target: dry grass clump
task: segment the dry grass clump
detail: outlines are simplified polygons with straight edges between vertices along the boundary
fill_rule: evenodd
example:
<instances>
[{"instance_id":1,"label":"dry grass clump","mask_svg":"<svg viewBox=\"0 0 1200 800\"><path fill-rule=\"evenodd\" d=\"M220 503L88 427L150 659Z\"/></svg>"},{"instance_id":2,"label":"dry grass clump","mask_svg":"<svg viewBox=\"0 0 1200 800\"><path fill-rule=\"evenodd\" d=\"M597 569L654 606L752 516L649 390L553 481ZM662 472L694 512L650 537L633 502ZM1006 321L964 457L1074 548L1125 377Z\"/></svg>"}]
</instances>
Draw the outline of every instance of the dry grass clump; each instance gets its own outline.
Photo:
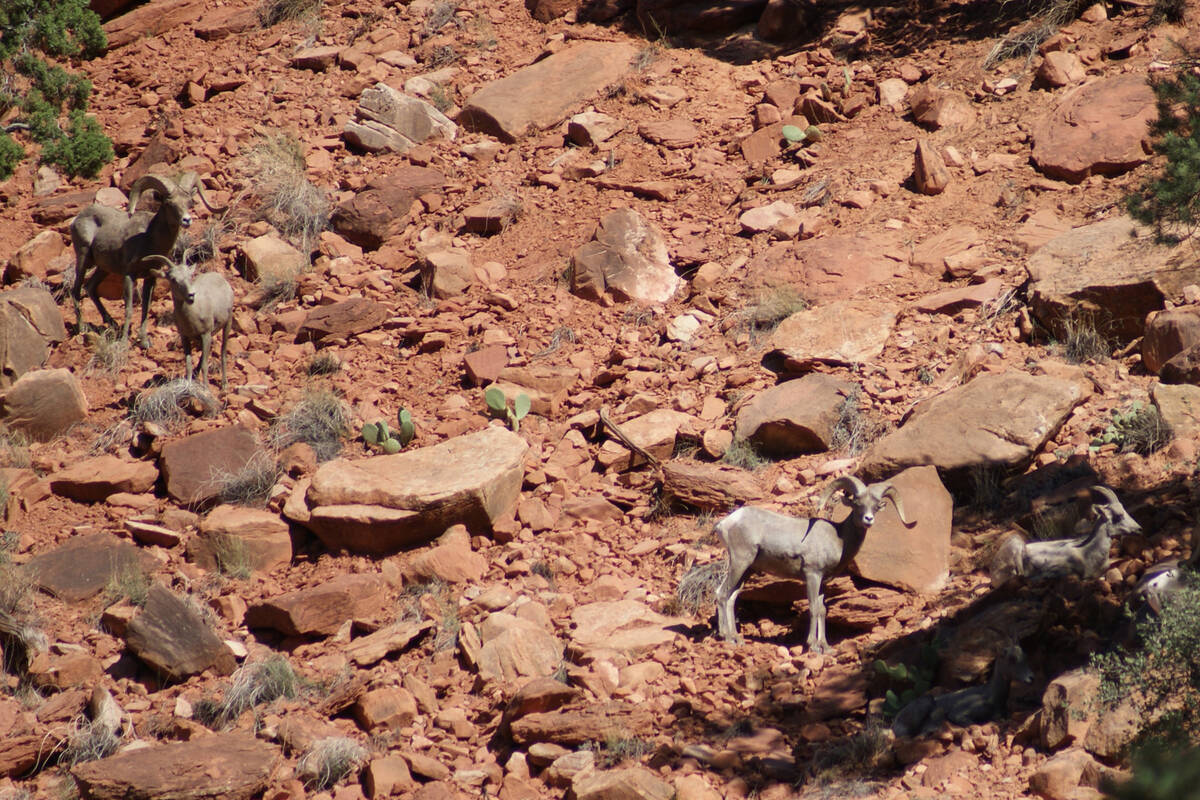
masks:
<instances>
[{"instance_id":1,"label":"dry grass clump","mask_svg":"<svg viewBox=\"0 0 1200 800\"><path fill-rule=\"evenodd\" d=\"M1028 62L1032 59L1040 44L1077 17L1082 10L1091 4L1091 0L1036 0L1024 3L1028 8L1028 21L1000 39L985 58L983 64L984 69L989 69L1010 58L1023 57ZM1021 0L1002 0L998 7L1002 10L1011 3Z\"/></svg>"},{"instance_id":2,"label":"dry grass clump","mask_svg":"<svg viewBox=\"0 0 1200 800\"><path fill-rule=\"evenodd\" d=\"M244 540L240 537L227 535L216 536L213 542L213 556L219 573L229 578L245 580L251 576L253 568L249 552Z\"/></svg>"},{"instance_id":3,"label":"dry grass clump","mask_svg":"<svg viewBox=\"0 0 1200 800\"><path fill-rule=\"evenodd\" d=\"M680 608L694 615L699 613L701 609L714 602L717 589L728 573L728 559L721 560L691 567L683 576L676 591L676 600Z\"/></svg>"},{"instance_id":4,"label":"dry grass clump","mask_svg":"<svg viewBox=\"0 0 1200 800\"><path fill-rule=\"evenodd\" d=\"M731 316L732 328L737 333L749 333L752 339L756 340L773 332L783 320L796 313L807 309L811 306L794 287L783 286L761 291L751 303Z\"/></svg>"},{"instance_id":5,"label":"dry grass clump","mask_svg":"<svg viewBox=\"0 0 1200 800\"><path fill-rule=\"evenodd\" d=\"M318 16L321 8L321 0L263 0L257 9L257 13L260 24L264 27L270 27L281 22L296 20L308 20Z\"/></svg>"},{"instance_id":6,"label":"dry grass clump","mask_svg":"<svg viewBox=\"0 0 1200 800\"><path fill-rule=\"evenodd\" d=\"M99 333L89 333L86 337L90 346L91 354L86 366L86 372L102 371L115 377L128 362L129 348L129 341L121 339L119 332L111 330L106 330Z\"/></svg>"},{"instance_id":7,"label":"dry grass clump","mask_svg":"<svg viewBox=\"0 0 1200 800\"><path fill-rule=\"evenodd\" d=\"M219 407L218 401L209 389L201 383L180 378L157 385L138 394L134 401L129 417L133 424L151 423L169 427L183 420L185 416L183 408L194 405L200 407L207 414L214 414Z\"/></svg>"},{"instance_id":8,"label":"dry grass clump","mask_svg":"<svg viewBox=\"0 0 1200 800\"><path fill-rule=\"evenodd\" d=\"M149 575L135 562L130 561L123 564L120 569L114 571L110 576L103 593L107 606L127 598L131 604L139 607L144 606L152 583Z\"/></svg>"},{"instance_id":9,"label":"dry grass clump","mask_svg":"<svg viewBox=\"0 0 1200 800\"><path fill-rule=\"evenodd\" d=\"M752 442L745 439L734 439L722 456L722 462L732 466L751 471L757 470L766 466L769 460L760 454Z\"/></svg>"},{"instance_id":10,"label":"dry grass clump","mask_svg":"<svg viewBox=\"0 0 1200 800\"><path fill-rule=\"evenodd\" d=\"M286 656L279 654L273 654L264 659L247 662L234 673L232 682L221 701L201 700L195 707L196 716L202 723L211 728L223 727L235 720L246 711L281 698L294 698L301 690L301 680Z\"/></svg>"},{"instance_id":11,"label":"dry grass clump","mask_svg":"<svg viewBox=\"0 0 1200 800\"><path fill-rule=\"evenodd\" d=\"M839 418L834 428L831 444L831 450L845 451L851 455L856 455L861 453L888 430L888 424L861 410L861 389L857 384L838 407Z\"/></svg>"},{"instance_id":12,"label":"dry grass clump","mask_svg":"<svg viewBox=\"0 0 1200 800\"><path fill-rule=\"evenodd\" d=\"M362 768L365 764L368 754L367 749L348 737L330 737L316 741L300 759L297 765L297 772L308 788L317 791L323 791L331 788Z\"/></svg>"},{"instance_id":13,"label":"dry grass clump","mask_svg":"<svg viewBox=\"0 0 1200 800\"><path fill-rule=\"evenodd\" d=\"M293 409L274 420L269 434L271 446L277 451L297 442L305 442L312 446L319 461L326 461L338 455L349 430L349 413L340 397L329 388L311 388L306 390L300 401Z\"/></svg>"},{"instance_id":14,"label":"dry grass clump","mask_svg":"<svg viewBox=\"0 0 1200 800\"><path fill-rule=\"evenodd\" d=\"M218 497L222 503L256 507L264 506L280 475L280 471L277 462L269 453L259 450L237 471L221 471L213 476L211 482L217 489Z\"/></svg>"},{"instance_id":15,"label":"dry grass clump","mask_svg":"<svg viewBox=\"0 0 1200 800\"><path fill-rule=\"evenodd\" d=\"M342 369L342 363L335 354L327 350L318 353L311 359L307 367L306 372L308 376L313 377L326 376L335 374Z\"/></svg>"},{"instance_id":16,"label":"dry grass clump","mask_svg":"<svg viewBox=\"0 0 1200 800\"><path fill-rule=\"evenodd\" d=\"M259 201L258 213L285 236L295 241L303 252L310 252L317 236L328 226L331 209L327 193L309 181L302 146L295 135L283 132L261 135L242 160L252 191Z\"/></svg>"},{"instance_id":17,"label":"dry grass clump","mask_svg":"<svg viewBox=\"0 0 1200 800\"><path fill-rule=\"evenodd\" d=\"M1113 342L1103 331L1104 326L1094 314L1080 312L1071 315L1063 320L1063 338L1062 345L1065 357L1072 363L1082 363L1092 360L1099 362L1107 361L1112 352Z\"/></svg>"},{"instance_id":18,"label":"dry grass clump","mask_svg":"<svg viewBox=\"0 0 1200 800\"><path fill-rule=\"evenodd\" d=\"M59 763L72 767L81 763L103 759L115 753L121 745L123 738L121 731L115 729L105 720L90 720L80 714L70 722L63 751L59 758Z\"/></svg>"}]
</instances>

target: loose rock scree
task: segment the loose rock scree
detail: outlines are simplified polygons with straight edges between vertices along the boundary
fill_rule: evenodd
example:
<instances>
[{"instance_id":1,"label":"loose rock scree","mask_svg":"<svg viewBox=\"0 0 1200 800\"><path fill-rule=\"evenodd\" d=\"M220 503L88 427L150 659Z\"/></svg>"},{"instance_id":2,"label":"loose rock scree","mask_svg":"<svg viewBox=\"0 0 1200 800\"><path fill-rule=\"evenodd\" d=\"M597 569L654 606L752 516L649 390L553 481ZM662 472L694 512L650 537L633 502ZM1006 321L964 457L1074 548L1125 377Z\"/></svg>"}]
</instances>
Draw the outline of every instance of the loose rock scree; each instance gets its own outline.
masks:
<instances>
[{"instance_id":1,"label":"loose rock scree","mask_svg":"<svg viewBox=\"0 0 1200 800\"><path fill-rule=\"evenodd\" d=\"M185 357L186 378L190 381L193 376L191 349L192 343L198 343L200 348L199 366L204 385L208 386L208 358L213 332L220 328L222 332L221 357L221 382L222 392L227 388L226 361L228 336L231 324L234 299L232 288L223 276L215 272L197 274L191 265L174 263L162 255L147 256L147 262L160 264L167 269L150 269L150 275L167 279L171 288L176 326L179 332Z\"/></svg>"},{"instance_id":2,"label":"loose rock scree","mask_svg":"<svg viewBox=\"0 0 1200 800\"><path fill-rule=\"evenodd\" d=\"M728 641L740 642L734 608L737 597L746 578L751 572L762 572L787 577L804 577L810 610L810 622L807 645L814 652L828 652L825 625L826 611L823 594L823 580L844 570L861 548L867 531L890 498L903 524L910 526L915 523L906 518L899 493L889 481L868 485L853 477L842 477L832 482L822 493L817 511L818 516L835 493L842 493L851 509L850 515L839 524L824 518L798 518L753 506L740 507L716 524L716 532L728 551L729 570L716 595L719 634Z\"/></svg>"},{"instance_id":3,"label":"loose rock scree","mask_svg":"<svg viewBox=\"0 0 1200 800\"><path fill-rule=\"evenodd\" d=\"M1091 511L1095 518L1091 532L1085 536L1069 539L1027 542L1019 535L1015 534L1005 539L993 559L990 570L992 583L1000 587L1019 576L1034 580L1052 580L1072 575L1084 581L1100 576L1108 568L1111 540L1116 536L1140 533L1142 528L1127 512L1113 491L1105 486L1092 486L1090 492L1093 500Z\"/></svg>"},{"instance_id":4,"label":"loose rock scree","mask_svg":"<svg viewBox=\"0 0 1200 800\"><path fill-rule=\"evenodd\" d=\"M146 330L154 280L146 260L150 255L169 256L174 248L181 228L188 227L192 220L190 210L193 194L198 193L205 206L215 213L220 213L225 209L213 207L205 196L195 172L182 175L178 183L155 175L143 175L131 187L128 203L129 212L95 203L81 211L70 223L70 233L76 257L75 277L71 293L76 313L77 328L82 326L81 295L85 280L88 293L108 327L116 327L115 321L100 301L98 287L106 273L123 276L125 316L121 331L121 341L128 340L131 323L134 280L142 279L142 311L138 339L144 348L148 345ZM160 197L160 208L155 212L136 210L139 200L146 189L154 190ZM86 273L94 268L89 278Z\"/></svg>"}]
</instances>

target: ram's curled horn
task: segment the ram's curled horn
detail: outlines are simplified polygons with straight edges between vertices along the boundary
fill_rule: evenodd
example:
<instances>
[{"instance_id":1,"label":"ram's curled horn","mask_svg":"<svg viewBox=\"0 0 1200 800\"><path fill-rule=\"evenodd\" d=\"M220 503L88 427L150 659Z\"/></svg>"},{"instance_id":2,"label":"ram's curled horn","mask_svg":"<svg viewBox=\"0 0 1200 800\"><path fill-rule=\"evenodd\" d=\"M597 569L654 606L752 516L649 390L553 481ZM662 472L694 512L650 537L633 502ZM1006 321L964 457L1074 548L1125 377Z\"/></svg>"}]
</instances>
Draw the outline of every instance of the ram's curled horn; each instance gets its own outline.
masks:
<instances>
[{"instance_id":1,"label":"ram's curled horn","mask_svg":"<svg viewBox=\"0 0 1200 800\"><path fill-rule=\"evenodd\" d=\"M217 207L212 205L205 194L203 188L203 184L198 174L194 171L189 170L178 177L178 184L181 191L189 195L198 195L201 201L208 210L214 214L221 214L228 210L228 205Z\"/></svg>"},{"instance_id":2,"label":"ram's curled horn","mask_svg":"<svg viewBox=\"0 0 1200 800\"><path fill-rule=\"evenodd\" d=\"M178 189L173 182L156 175L147 174L138 178L131 186L128 201L128 213L133 214L137 209L138 202L143 191L150 189L158 192L160 196L160 201L165 201L170 194Z\"/></svg>"},{"instance_id":3,"label":"ram's curled horn","mask_svg":"<svg viewBox=\"0 0 1200 800\"><path fill-rule=\"evenodd\" d=\"M843 491L848 495L850 502L859 497L867 491L867 487L859 479L852 476L844 476L834 480L825 488L820 496L816 513L818 516L822 515L825 507L836 492Z\"/></svg>"},{"instance_id":4,"label":"ram's curled horn","mask_svg":"<svg viewBox=\"0 0 1200 800\"><path fill-rule=\"evenodd\" d=\"M1108 487L1100 485L1093 485L1090 490L1094 497L1102 498L1104 502L1119 504L1119 500L1114 492Z\"/></svg>"},{"instance_id":5,"label":"ram's curled horn","mask_svg":"<svg viewBox=\"0 0 1200 800\"><path fill-rule=\"evenodd\" d=\"M901 521L906 526L912 526L916 521L910 521L907 517L905 513L902 500L899 492L891 483L887 483L880 495L881 498L889 498L893 504Z\"/></svg>"},{"instance_id":6,"label":"ram's curled horn","mask_svg":"<svg viewBox=\"0 0 1200 800\"><path fill-rule=\"evenodd\" d=\"M163 268L151 267L147 270L157 278L165 278L168 271L176 265L171 259L160 254L152 254L144 257L141 261L141 265L152 265L157 264Z\"/></svg>"}]
</instances>

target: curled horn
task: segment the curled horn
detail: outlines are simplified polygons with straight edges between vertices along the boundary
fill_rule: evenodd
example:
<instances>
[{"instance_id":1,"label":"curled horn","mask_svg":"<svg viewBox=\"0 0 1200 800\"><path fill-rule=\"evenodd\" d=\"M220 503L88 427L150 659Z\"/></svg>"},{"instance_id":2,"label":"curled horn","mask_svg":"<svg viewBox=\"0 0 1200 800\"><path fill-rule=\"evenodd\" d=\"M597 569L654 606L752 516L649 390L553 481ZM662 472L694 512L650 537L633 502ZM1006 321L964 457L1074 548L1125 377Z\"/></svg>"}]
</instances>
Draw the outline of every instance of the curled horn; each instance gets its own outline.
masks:
<instances>
[{"instance_id":1,"label":"curled horn","mask_svg":"<svg viewBox=\"0 0 1200 800\"><path fill-rule=\"evenodd\" d=\"M867 487L858 479L852 476L844 476L833 481L824 489L820 497L816 514L820 516L831 498L838 490L842 491L856 499L867 491Z\"/></svg>"},{"instance_id":2,"label":"curled horn","mask_svg":"<svg viewBox=\"0 0 1200 800\"><path fill-rule=\"evenodd\" d=\"M138 178L131 187L128 202L128 213L133 214L136 210L142 192L148 188L157 191L160 195L160 199L165 200L173 191L177 191L177 187L171 182L156 175L147 174Z\"/></svg>"},{"instance_id":3,"label":"curled horn","mask_svg":"<svg viewBox=\"0 0 1200 800\"><path fill-rule=\"evenodd\" d=\"M198 174L194 171L187 171L179 177L178 182L180 189L190 195L198 195L201 201L208 210L214 214L221 214L228 210L228 205L217 207L213 206L207 198L204 192L202 183Z\"/></svg>"},{"instance_id":4,"label":"curled horn","mask_svg":"<svg viewBox=\"0 0 1200 800\"><path fill-rule=\"evenodd\" d=\"M901 521L906 526L914 525L915 521L910 521L906 516L901 497L897 489L890 482L885 484L885 487L879 496L882 498L889 498L893 504Z\"/></svg>"},{"instance_id":5,"label":"curled horn","mask_svg":"<svg viewBox=\"0 0 1200 800\"><path fill-rule=\"evenodd\" d=\"M167 257L160 254L151 254L141 258L141 264L148 265L159 263L168 271L176 264ZM151 267L147 270L158 277L166 277L166 271L155 269Z\"/></svg>"},{"instance_id":6,"label":"curled horn","mask_svg":"<svg viewBox=\"0 0 1200 800\"><path fill-rule=\"evenodd\" d=\"M1105 486L1099 485L1095 485L1089 488L1094 498L1101 498L1104 503L1120 505L1120 501L1112 490Z\"/></svg>"}]
</instances>

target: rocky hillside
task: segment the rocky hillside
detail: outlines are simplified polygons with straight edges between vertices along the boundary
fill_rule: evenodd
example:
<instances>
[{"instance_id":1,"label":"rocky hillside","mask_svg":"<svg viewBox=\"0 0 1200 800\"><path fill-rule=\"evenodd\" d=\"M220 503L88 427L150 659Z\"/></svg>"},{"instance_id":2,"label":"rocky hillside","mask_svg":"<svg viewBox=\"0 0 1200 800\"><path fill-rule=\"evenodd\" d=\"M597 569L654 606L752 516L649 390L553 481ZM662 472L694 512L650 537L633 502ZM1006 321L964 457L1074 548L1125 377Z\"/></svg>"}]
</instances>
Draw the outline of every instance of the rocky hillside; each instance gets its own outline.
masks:
<instances>
[{"instance_id":1,"label":"rocky hillside","mask_svg":"<svg viewBox=\"0 0 1200 800\"><path fill-rule=\"evenodd\" d=\"M1097 797L1100 779L1125 772L1137 708L1100 709L1088 658L1129 634L1123 611L1138 579L1154 562L1190 553L1200 419L1200 260L1192 247L1165 248L1123 214L1125 196L1156 170L1147 126L1157 113L1147 76L1171 69L1193 28L1154 23L1144 3L1098 4L1038 35L1019 4L929 2L870 8L761 3L344 0L266 7L235 0L156 0L105 7L108 53L78 66L94 83L93 107L118 155L96 181L70 181L29 160L0 189L2 411L6 522L0 545L0 797L197 798L462 797L701 800L750 797ZM145 349L75 327L70 219L94 202L120 209L141 177L191 174L202 190L175 255L228 278L237 299L228 340L228 389L189 382L166 287L158 282ZM712 524L742 503L808 516L831 479L891 480L914 524L883 511L848 572L826 581L830 654L808 653L804 581L755 576L737 601L741 645L716 639L712 593L725 555ZM987 567L1005 537L1063 538L1086 526L1088 487L1109 485L1143 530L1116 540L1096 575L993 585ZM1015 641L1033 673L981 724L936 722L897 738L888 727L902 700L982 684ZM122 284L108 278L98 288L120 322ZM100 330L100 314L85 296L83 321Z\"/></svg>"}]
</instances>

